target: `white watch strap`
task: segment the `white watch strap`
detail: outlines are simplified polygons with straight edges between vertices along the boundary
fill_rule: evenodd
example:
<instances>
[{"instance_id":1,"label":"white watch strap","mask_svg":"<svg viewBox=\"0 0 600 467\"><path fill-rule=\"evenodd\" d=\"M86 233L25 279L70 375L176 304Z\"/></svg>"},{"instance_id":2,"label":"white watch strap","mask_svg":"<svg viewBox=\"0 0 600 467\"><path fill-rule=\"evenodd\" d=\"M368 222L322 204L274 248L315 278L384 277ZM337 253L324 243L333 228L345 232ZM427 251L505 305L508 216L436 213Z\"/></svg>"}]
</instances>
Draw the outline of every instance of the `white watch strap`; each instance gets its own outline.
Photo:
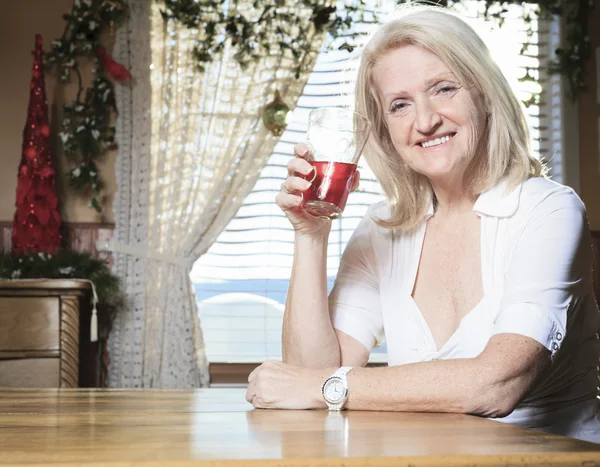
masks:
<instances>
[{"instance_id":1,"label":"white watch strap","mask_svg":"<svg viewBox=\"0 0 600 467\"><path fill-rule=\"evenodd\" d=\"M334 377L339 377L345 380L346 378L347 373L353 368L351 367L341 367L331 376Z\"/></svg>"},{"instance_id":2,"label":"white watch strap","mask_svg":"<svg viewBox=\"0 0 600 467\"><path fill-rule=\"evenodd\" d=\"M333 378L339 378L343 383L346 389L346 396L343 400L338 403L332 403L328 402L326 398L325 399L328 406L329 410L333 410L337 411L342 410L343 406L346 402L348 391L348 385L347 374L353 367L340 367L331 377L326 380L323 386L323 391L328 380L330 380Z\"/></svg>"}]
</instances>

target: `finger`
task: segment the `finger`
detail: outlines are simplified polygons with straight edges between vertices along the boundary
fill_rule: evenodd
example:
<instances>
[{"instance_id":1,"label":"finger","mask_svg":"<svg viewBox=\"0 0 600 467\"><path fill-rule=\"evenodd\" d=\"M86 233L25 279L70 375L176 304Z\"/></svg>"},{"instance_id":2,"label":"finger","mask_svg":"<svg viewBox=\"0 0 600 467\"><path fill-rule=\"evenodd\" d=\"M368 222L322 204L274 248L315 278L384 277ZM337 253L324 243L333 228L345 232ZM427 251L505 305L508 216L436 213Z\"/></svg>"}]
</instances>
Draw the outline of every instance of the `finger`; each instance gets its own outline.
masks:
<instances>
[{"instance_id":1,"label":"finger","mask_svg":"<svg viewBox=\"0 0 600 467\"><path fill-rule=\"evenodd\" d=\"M261 370L262 365L259 365L251 371L248 377L248 382L251 383L256 376Z\"/></svg>"},{"instance_id":2,"label":"finger","mask_svg":"<svg viewBox=\"0 0 600 467\"><path fill-rule=\"evenodd\" d=\"M251 402L252 404L255 408L266 409L277 408L277 406L276 402L272 401L269 399L265 400L264 394L257 392L253 398Z\"/></svg>"},{"instance_id":3,"label":"finger","mask_svg":"<svg viewBox=\"0 0 600 467\"><path fill-rule=\"evenodd\" d=\"M353 179L350 192L354 192L359 186L360 184L360 174L359 170L356 170L353 176Z\"/></svg>"},{"instance_id":4,"label":"finger","mask_svg":"<svg viewBox=\"0 0 600 467\"><path fill-rule=\"evenodd\" d=\"M253 384L249 384L245 395L245 398L247 402L252 403L253 400L256 396L256 392L255 387Z\"/></svg>"},{"instance_id":5,"label":"finger","mask_svg":"<svg viewBox=\"0 0 600 467\"><path fill-rule=\"evenodd\" d=\"M282 211L288 211L288 210L300 207L303 201L303 197L301 195L291 194L286 193L282 191L276 195L275 201Z\"/></svg>"},{"instance_id":6,"label":"finger","mask_svg":"<svg viewBox=\"0 0 600 467\"><path fill-rule=\"evenodd\" d=\"M311 182L299 177L292 176L283 181L281 187L281 191L282 191L288 194L298 194L296 193L308 190L311 186Z\"/></svg>"},{"instance_id":7,"label":"finger","mask_svg":"<svg viewBox=\"0 0 600 467\"><path fill-rule=\"evenodd\" d=\"M294 146L294 154L298 157L306 159L310 157L311 156L309 147L307 144L303 143L299 143Z\"/></svg>"},{"instance_id":8,"label":"finger","mask_svg":"<svg viewBox=\"0 0 600 467\"><path fill-rule=\"evenodd\" d=\"M288 175L302 175L308 178L308 177L312 175L312 171L314 170L314 166L305 160L301 158L292 158L287 165Z\"/></svg>"},{"instance_id":9,"label":"finger","mask_svg":"<svg viewBox=\"0 0 600 467\"><path fill-rule=\"evenodd\" d=\"M271 368L275 367L276 368L281 366L284 365L281 361L275 360L267 360L263 362L262 366L265 368Z\"/></svg>"},{"instance_id":10,"label":"finger","mask_svg":"<svg viewBox=\"0 0 600 467\"><path fill-rule=\"evenodd\" d=\"M258 396L258 395L254 397L251 402L254 407L257 408L267 408L263 402L260 396Z\"/></svg>"}]
</instances>

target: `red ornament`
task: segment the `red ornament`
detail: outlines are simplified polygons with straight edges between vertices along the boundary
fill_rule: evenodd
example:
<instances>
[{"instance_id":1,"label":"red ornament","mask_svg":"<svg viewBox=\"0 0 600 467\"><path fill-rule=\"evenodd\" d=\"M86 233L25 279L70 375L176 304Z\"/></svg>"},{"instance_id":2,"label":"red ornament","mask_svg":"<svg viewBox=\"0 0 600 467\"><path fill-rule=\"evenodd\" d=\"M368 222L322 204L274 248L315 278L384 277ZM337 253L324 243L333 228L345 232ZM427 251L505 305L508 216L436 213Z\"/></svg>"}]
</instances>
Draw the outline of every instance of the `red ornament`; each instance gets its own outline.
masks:
<instances>
[{"instance_id":1,"label":"red ornament","mask_svg":"<svg viewBox=\"0 0 600 467\"><path fill-rule=\"evenodd\" d=\"M96 54L101 63L103 67L109 74L112 78L118 81L124 81L131 78L131 73L122 65L117 62L106 52L104 48L100 46L96 49Z\"/></svg>"},{"instance_id":2,"label":"red ornament","mask_svg":"<svg viewBox=\"0 0 600 467\"><path fill-rule=\"evenodd\" d=\"M42 136L46 137L46 138L50 136L50 128L48 124L43 124L45 125L41 125L40 130L40 134L41 132Z\"/></svg>"},{"instance_id":3,"label":"red ornament","mask_svg":"<svg viewBox=\"0 0 600 467\"><path fill-rule=\"evenodd\" d=\"M29 161L33 161L38 155L38 150L37 148L32 146L33 147L28 147L22 152Z\"/></svg>"},{"instance_id":4,"label":"red ornament","mask_svg":"<svg viewBox=\"0 0 600 467\"><path fill-rule=\"evenodd\" d=\"M13 225L12 238L12 249L14 253L24 253L41 252L54 253L59 249L61 240L60 230L61 220L58 210L58 199L55 186L55 172L52 166L50 147L50 128L48 122L48 109L44 83L42 37L38 34L36 38L30 96L27 121L23 133L22 158L19 166L16 196L16 208Z\"/></svg>"}]
</instances>

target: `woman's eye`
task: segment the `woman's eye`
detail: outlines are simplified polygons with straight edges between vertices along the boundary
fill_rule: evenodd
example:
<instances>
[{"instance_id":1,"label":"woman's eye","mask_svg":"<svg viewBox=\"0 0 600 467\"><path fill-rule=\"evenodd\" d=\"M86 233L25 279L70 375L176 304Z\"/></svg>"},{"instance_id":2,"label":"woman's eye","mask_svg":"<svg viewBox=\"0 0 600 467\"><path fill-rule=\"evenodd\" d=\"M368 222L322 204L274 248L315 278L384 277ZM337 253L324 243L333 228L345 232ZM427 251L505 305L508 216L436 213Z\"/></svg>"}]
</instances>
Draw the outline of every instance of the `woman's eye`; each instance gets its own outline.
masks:
<instances>
[{"instance_id":1,"label":"woman's eye","mask_svg":"<svg viewBox=\"0 0 600 467\"><path fill-rule=\"evenodd\" d=\"M445 95L449 95L454 93L457 89L455 86L450 85L447 85L443 86L438 89L438 93Z\"/></svg>"},{"instance_id":2,"label":"woman's eye","mask_svg":"<svg viewBox=\"0 0 600 467\"><path fill-rule=\"evenodd\" d=\"M394 101L390 106L390 113L393 113L404 110L407 106L408 105L404 102L398 101Z\"/></svg>"}]
</instances>

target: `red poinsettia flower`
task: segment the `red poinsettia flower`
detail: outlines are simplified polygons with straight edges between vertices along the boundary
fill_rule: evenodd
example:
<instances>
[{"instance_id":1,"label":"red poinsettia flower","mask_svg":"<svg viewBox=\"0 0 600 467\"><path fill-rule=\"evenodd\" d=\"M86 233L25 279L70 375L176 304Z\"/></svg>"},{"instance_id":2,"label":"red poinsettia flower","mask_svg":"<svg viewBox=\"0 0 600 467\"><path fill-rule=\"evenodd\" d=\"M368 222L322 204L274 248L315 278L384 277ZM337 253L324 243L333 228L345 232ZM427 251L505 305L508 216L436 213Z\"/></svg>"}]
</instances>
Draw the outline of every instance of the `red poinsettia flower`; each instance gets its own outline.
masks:
<instances>
[{"instance_id":1,"label":"red poinsettia flower","mask_svg":"<svg viewBox=\"0 0 600 467\"><path fill-rule=\"evenodd\" d=\"M131 78L131 73L122 65L117 62L107 53L104 48L101 46L97 48L96 53L101 63L104 68L110 75L113 79L120 81L124 81Z\"/></svg>"}]
</instances>

